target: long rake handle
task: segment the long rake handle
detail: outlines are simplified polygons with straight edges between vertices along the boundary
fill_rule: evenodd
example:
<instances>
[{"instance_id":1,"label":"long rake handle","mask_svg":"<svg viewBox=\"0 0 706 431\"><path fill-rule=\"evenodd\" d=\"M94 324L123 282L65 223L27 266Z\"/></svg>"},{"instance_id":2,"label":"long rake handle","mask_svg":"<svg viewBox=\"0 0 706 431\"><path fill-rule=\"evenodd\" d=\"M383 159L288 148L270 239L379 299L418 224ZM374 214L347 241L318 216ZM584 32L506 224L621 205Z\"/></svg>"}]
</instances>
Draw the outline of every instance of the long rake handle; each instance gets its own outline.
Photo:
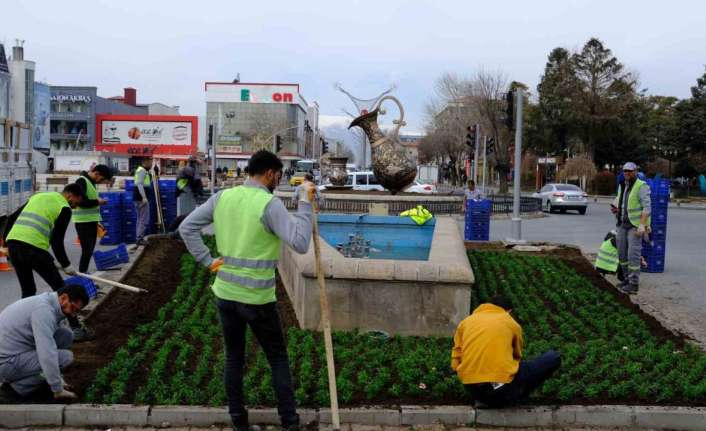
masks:
<instances>
[{"instance_id":1,"label":"long rake handle","mask_svg":"<svg viewBox=\"0 0 706 431\"><path fill-rule=\"evenodd\" d=\"M329 389L331 405L332 423L333 430L340 430L340 420L337 394L337 390L332 338L331 332L330 315L324 276L321 263L321 253L317 215L319 210L317 201L313 198L312 202L313 212L313 236L315 256L317 272L317 279L319 287L321 314L321 321L323 328L328 374Z\"/></svg>"},{"instance_id":2,"label":"long rake handle","mask_svg":"<svg viewBox=\"0 0 706 431\"><path fill-rule=\"evenodd\" d=\"M100 277L79 272L77 272L77 275L86 278L102 283L108 284L113 286L119 288L132 292L139 293L149 293L146 289L139 288L121 283L110 280Z\"/></svg>"}]
</instances>

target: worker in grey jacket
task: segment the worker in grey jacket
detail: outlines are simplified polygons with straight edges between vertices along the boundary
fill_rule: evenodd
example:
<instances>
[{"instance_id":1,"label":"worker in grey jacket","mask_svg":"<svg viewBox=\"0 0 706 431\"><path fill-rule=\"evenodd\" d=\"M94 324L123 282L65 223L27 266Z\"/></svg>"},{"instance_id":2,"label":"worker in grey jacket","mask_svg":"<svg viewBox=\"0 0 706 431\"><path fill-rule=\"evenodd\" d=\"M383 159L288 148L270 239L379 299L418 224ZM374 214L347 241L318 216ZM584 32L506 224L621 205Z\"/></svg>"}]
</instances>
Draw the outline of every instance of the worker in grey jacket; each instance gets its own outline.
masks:
<instances>
[{"instance_id":1,"label":"worker in grey jacket","mask_svg":"<svg viewBox=\"0 0 706 431\"><path fill-rule=\"evenodd\" d=\"M626 294L637 294L639 287L639 281L641 266L642 241L650 229L651 202L650 189L649 185L637 177L637 166L633 162L628 162L623 166L624 181L620 183L617 195L611 209L617 218L617 235L616 239L618 251L619 264L623 272L628 277L618 286L619 290Z\"/></svg>"},{"instance_id":2,"label":"worker in grey jacket","mask_svg":"<svg viewBox=\"0 0 706 431\"><path fill-rule=\"evenodd\" d=\"M249 431L249 425L243 389L244 352L246 347L246 328L249 326L263 349L272 371L272 381L278 404L278 411L283 429L290 431L299 430L300 421L296 408L286 344L276 306L276 287L275 270L279 257L282 243L287 244L300 254L307 253L312 235L312 200L314 193L314 183L305 182L299 195L298 213L290 215L280 199L272 195L282 176L282 161L274 154L265 150L254 153L249 162L250 178L241 186L221 191L191 213L181 224L179 231L187 248L197 261L217 273L212 289L214 293L223 331L226 359L224 377L230 415L234 431ZM214 259L202 239L201 230L212 224L215 232L219 258Z\"/></svg>"},{"instance_id":3,"label":"worker in grey jacket","mask_svg":"<svg viewBox=\"0 0 706 431\"><path fill-rule=\"evenodd\" d=\"M75 317L76 313L88 304L89 298L84 288L78 285L67 285L54 292L45 293L22 299L6 307L0 314L0 381L3 385L3 393L11 392L9 388L22 397L28 397L46 381L56 400L69 400L77 398L62 378L61 371L73 361L73 354L69 349L73 340L73 332L65 323L66 317Z\"/></svg>"}]
</instances>

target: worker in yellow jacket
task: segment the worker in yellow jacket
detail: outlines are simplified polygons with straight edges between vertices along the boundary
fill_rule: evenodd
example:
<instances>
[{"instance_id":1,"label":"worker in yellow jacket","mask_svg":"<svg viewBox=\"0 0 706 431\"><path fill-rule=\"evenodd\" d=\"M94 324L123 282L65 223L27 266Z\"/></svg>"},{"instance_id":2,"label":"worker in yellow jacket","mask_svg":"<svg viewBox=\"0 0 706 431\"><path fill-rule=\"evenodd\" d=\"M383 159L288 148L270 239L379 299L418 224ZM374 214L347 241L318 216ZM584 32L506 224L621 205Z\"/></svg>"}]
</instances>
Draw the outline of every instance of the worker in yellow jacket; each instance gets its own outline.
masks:
<instances>
[{"instance_id":1,"label":"worker in yellow jacket","mask_svg":"<svg viewBox=\"0 0 706 431\"><path fill-rule=\"evenodd\" d=\"M451 367L457 374L469 394L476 402L476 407L501 407L513 404L527 397L531 391L540 386L559 368L561 363L560 354L555 351L549 351L532 361L521 361L523 345L522 327L511 317L512 305L508 299L502 296L494 296L489 303L482 304L475 309L472 314L460 323L454 335L454 345L451 356Z\"/></svg>"}]
</instances>

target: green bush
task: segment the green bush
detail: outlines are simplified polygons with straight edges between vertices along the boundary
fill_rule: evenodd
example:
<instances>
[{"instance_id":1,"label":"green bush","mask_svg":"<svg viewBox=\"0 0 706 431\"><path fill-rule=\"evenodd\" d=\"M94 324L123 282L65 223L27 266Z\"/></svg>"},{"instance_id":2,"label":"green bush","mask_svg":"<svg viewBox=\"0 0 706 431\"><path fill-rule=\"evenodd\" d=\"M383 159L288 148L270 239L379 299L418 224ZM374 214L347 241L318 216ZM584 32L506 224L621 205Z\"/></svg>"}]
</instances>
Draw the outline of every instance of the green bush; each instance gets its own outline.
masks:
<instances>
[{"instance_id":1,"label":"green bush","mask_svg":"<svg viewBox=\"0 0 706 431\"><path fill-rule=\"evenodd\" d=\"M604 195L611 196L615 194L617 189L616 176L611 172L606 170L598 173L594 178L593 183L593 193L599 195Z\"/></svg>"}]
</instances>

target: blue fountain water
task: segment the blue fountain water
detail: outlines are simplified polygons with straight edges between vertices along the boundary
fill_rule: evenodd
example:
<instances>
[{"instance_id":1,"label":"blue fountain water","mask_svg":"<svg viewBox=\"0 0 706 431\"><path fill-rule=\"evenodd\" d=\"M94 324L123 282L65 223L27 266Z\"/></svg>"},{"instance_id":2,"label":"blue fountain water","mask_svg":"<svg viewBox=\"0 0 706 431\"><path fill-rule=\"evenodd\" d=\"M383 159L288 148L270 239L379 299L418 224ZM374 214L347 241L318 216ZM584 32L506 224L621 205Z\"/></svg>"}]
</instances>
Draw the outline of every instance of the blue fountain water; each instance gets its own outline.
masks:
<instances>
[{"instance_id":1,"label":"blue fountain water","mask_svg":"<svg viewBox=\"0 0 706 431\"><path fill-rule=\"evenodd\" d=\"M319 214L318 218L320 235L334 248L339 244L347 244L350 240L349 236L358 234L370 243L369 259L420 260L428 260L435 224L435 219L430 220L424 226L419 226L409 218L388 216Z\"/></svg>"}]
</instances>

